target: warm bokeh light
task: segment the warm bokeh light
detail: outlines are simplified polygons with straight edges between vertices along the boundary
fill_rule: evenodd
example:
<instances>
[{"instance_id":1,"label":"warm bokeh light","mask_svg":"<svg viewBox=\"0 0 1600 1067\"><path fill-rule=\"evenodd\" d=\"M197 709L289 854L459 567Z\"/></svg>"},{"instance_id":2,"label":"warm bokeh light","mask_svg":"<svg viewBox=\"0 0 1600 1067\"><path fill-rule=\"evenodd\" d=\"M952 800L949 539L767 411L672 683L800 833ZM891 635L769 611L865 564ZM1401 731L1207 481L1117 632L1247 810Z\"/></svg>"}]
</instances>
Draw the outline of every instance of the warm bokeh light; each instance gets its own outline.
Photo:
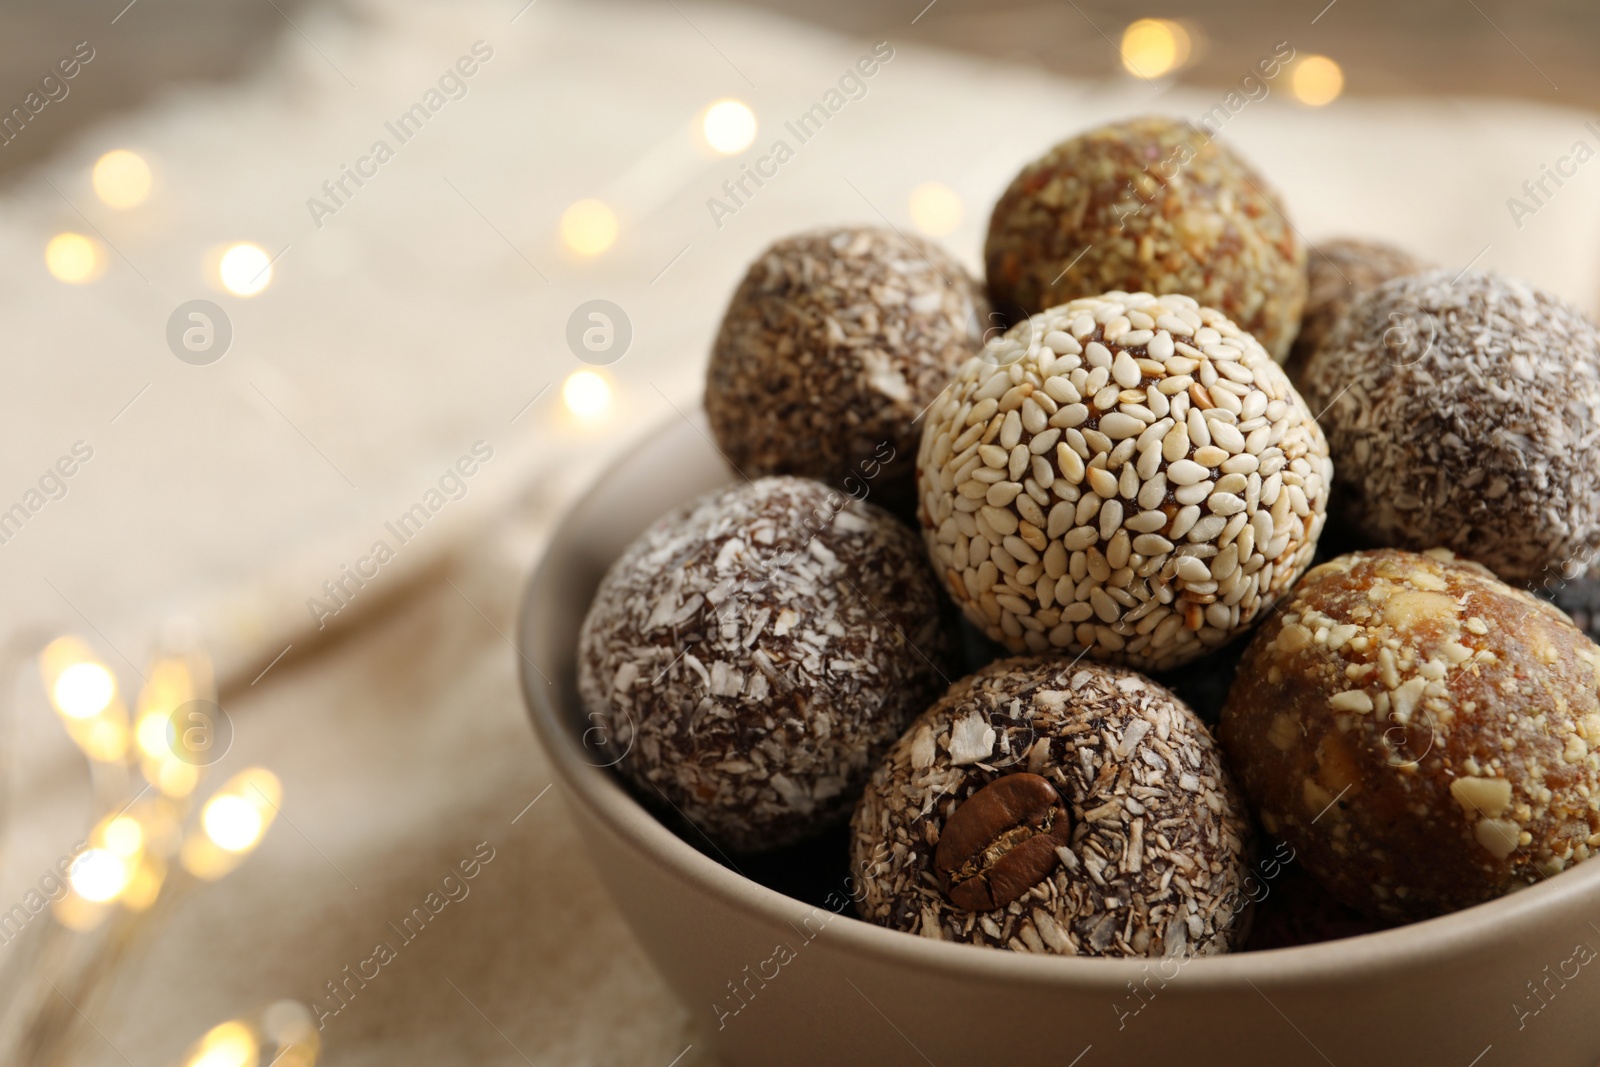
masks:
<instances>
[{"instance_id":1,"label":"warm bokeh light","mask_svg":"<svg viewBox=\"0 0 1600 1067\"><path fill-rule=\"evenodd\" d=\"M105 848L93 848L82 853L73 863L68 878L71 887L78 895L91 902L100 903L111 901L126 887L136 868L124 858Z\"/></svg>"},{"instance_id":2,"label":"warm bokeh light","mask_svg":"<svg viewBox=\"0 0 1600 1067\"><path fill-rule=\"evenodd\" d=\"M106 259L99 243L93 239L78 233L66 232L54 236L46 246L45 255L47 270L58 280L71 284L84 284L95 280L105 271Z\"/></svg>"},{"instance_id":3,"label":"warm bokeh light","mask_svg":"<svg viewBox=\"0 0 1600 1067\"><path fill-rule=\"evenodd\" d=\"M1292 75L1292 89L1295 96L1300 102L1313 107L1319 107L1330 103L1341 95L1344 84L1344 77L1340 65L1329 57L1318 55L1305 55L1295 64Z\"/></svg>"},{"instance_id":4,"label":"warm bokeh light","mask_svg":"<svg viewBox=\"0 0 1600 1067\"><path fill-rule=\"evenodd\" d=\"M219 277L224 288L237 296L252 296L261 292L270 284L273 274L270 257L262 247L246 242L231 245L223 254L219 263Z\"/></svg>"},{"instance_id":5,"label":"warm bokeh light","mask_svg":"<svg viewBox=\"0 0 1600 1067\"><path fill-rule=\"evenodd\" d=\"M197 766L175 759L168 759L157 762L152 766L146 768L146 777L165 796L175 798L185 797L192 793L199 781L200 770Z\"/></svg>"},{"instance_id":6,"label":"warm bokeh light","mask_svg":"<svg viewBox=\"0 0 1600 1067\"><path fill-rule=\"evenodd\" d=\"M106 847L115 854L123 858L135 856L144 848L145 837L143 828L136 818L126 815L117 817L107 824L103 832Z\"/></svg>"},{"instance_id":7,"label":"warm bokeh light","mask_svg":"<svg viewBox=\"0 0 1600 1067\"><path fill-rule=\"evenodd\" d=\"M158 898L165 880L166 870L165 864L154 857L147 854L124 890L120 898L121 904L134 911L143 911L153 905Z\"/></svg>"},{"instance_id":8,"label":"warm bokeh light","mask_svg":"<svg viewBox=\"0 0 1600 1067\"><path fill-rule=\"evenodd\" d=\"M960 225L963 215L963 204L958 194L943 183L929 181L919 185L910 193L909 206L911 218L915 226L924 233L934 237L948 235Z\"/></svg>"},{"instance_id":9,"label":"warm bokeh light","mask_svg":"<svg viewBox=\"0 0 1600 1067\"><path fill-rule=\"evenodd\" d=\"M110 705L116 694L115 678L105 666L92 662L79 662L66 667L57 677L51 689L52 700L59 711L68 718L82 720L98 715Z\"/></svg>"},{"instance_id":10,"label":"warm bokeh light","mask_svg":"<svg viewBox=\"0 0 1600 1067\"><path fill-rule=\"evenodd\" d=\"M617 218L611 208L599 200L585 199L572 204L562 215L560 226L563 241L572 251L584 256L594 256L604 252L615 242L618 230Z\"/></svg>"},{"instance_id":11,"label":"warm bokeh light","mask_svg":"<svg viewBox=\"0 0 1600 1067\"><path fill-rule=\"evenodd\" d=\"M96 194L106 205L123 211L135 207L147 200L151 189L152 178L149 166L141 156L129 150L119 149L103 154L93 167L92 182Z\"/></svg>"},{"instance_id":12,"label":"warm bokeh light","mask_svg":"<svg viewBox=\"0 0 1600 1067\"><path fill-rule=\"evenodd\" d=\"M604 376L597 372L589 370L580 370L569 375L562 386L562 396L567 409L576 416L586 420L598 418L606 412L610 405L612 396L611 386Z\"/></svg>"},{"instance_id":13,"label":"warm bokeh light","mask_svg":"<svg viewBox=\"0 0 1600 1067\"><path fill-rule=\"evenodd\" d=\"M194 1047L185 1061L185 1067L256 1067L260 1055L255 1032L245 1023L238 1021L229 1021L214 1027Z\"/></svg>"},{"instance_id":14,"label":"warm bokeh light","mask_svg":"<svg viewBox=\"0 0 1600 1067\"><path fill-rule=\"evenodd\" d=\"M1130 73L1145 79L1156 79L1181 68L1187 61L1191 52L1191 42L1187 30L1179 23L1171 20L1146 18L1131 23L1124 31L1121 44L1121 54L1124 67Z\"/></svg>"},{"instance_id":15,"label":"warm bokeh light","mask_svg":"<svg viewBox=\"0 0 1600 1067\"><path fill-rule=\"evenodd\" d=\"M704 135L711 148L720 153L730 155L740 153L752 144L757 132L757 122L755 114L746 104L734 99L725 99L716 102L706 111L702 125Z\"/></svg>"},{"instance_id":16,"label":"warm bokeh light","mask_svg":"<svg viewBox=\"0 0 1600 1067\"><path fill-rule=\"evenodd\" d=\"M219 847L232 852L241 852L250 848L260 839L264 820L257 807L243 797L227 795L221 795L211 799L205 806L202 816L202 824L206 833Z\"/></svg>"}]
</instances>

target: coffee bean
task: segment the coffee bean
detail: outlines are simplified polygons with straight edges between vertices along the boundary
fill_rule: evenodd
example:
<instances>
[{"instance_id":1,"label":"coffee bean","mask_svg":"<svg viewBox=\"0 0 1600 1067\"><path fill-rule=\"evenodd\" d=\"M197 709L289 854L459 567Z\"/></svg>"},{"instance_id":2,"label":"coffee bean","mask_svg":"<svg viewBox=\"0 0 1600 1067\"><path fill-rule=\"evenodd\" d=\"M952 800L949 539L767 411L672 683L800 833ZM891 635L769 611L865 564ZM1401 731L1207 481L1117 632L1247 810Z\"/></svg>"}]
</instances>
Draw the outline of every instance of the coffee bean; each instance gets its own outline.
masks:
<instances>
[{"instance_id":1,"label":"coffee bean","mask_svg":"<svg viewBox=\"0 0 1600 1067\"><path fill-rule=\"evenodd\" d=\"M943 830L934 857L935 867L947 882L947 895L953 905L969 911L985 911L1003 907L1020 897L1047 876L1058 862L1056 849L1070 842L1070 817L1055 788L1045 777L1030 773L1016 773L995 779L963 802L950 817Z\"/></svg>"}]
</instances>

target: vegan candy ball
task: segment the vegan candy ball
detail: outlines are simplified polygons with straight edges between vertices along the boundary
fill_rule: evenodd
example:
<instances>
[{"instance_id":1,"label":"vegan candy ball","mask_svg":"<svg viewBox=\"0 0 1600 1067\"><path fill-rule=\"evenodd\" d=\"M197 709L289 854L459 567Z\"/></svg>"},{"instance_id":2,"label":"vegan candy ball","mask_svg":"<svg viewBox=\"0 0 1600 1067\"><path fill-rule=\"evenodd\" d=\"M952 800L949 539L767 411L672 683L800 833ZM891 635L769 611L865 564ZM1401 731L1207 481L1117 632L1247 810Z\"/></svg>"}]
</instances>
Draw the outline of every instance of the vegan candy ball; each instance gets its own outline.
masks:
<instances>
[{"instance_id":1,"label":"vegan candy ball","mask_svg":"<svg viewBox=\"0 0 1600 1067\"><path fill-rule=\"evenodd\" d=\"M1357 297L1393 278L1428 270L1429 266L1402 249L1388 243L1367 239L1339 238L1318 244L1310 253L1307 268L1309 288L1303 317L1285 367L1292 380L1298 385L1310 358L1321 346Z\"/></svg>"},{"instance_id":2,"label":"vegan candy ball","mask_svg":"<svg viewBox=\"0 0 1600 1067\"><path fill-rule=\"evenodd\" d=\"M1058 650L1153 669L1173 668L1221 645L1249 627L1300 575L1314 555L1332 474L1325 439L1284 373L1255 340L1220 313L1185 296L1112 293L1059 306L1023 322L966 364L927 415L918 463L919 513L930 557L952 596L976 626L1014 652Z\"/></svg>"},{"instance_id":3,"label":"vegan candy ball","mask_svg":"<svg viewBox=\"0 0 1600 1067\"><path fill-rule=\"evenodd\" d=\"M1591 855L1600 843L1600 649L1557 610L1442 549L1423 554L1386 549L1343 556L1313 569L1250 644L1221 719L1220 738L1268 833L1286 838L1304 864L1342 902L1384 920L1418 920L1468 906L1542 880Z\"/></svg>"},{"instance_id":4,"label":"vegan candy ball","mask_svg":"<svg viewBox=\"0 0 1600 1067\"><path fill-rule=\"evenodd\" d=\"M923 936L1042 954L1171 957L1224 953L1241 937L1250 819L1205 725L1169 691L1130 670L1054 659L1020 658L998 661L960 682L911 726L872 777L852 821L852 869L863 873L859 912L870 921Z\"/></svg>"},{"instance_id":5,"label":"vegan candy ball","mask_svg":"<svg viewBox=\"0 0 1600 1067\"><path fill-rule=\"evenodd\" d=\"M578 652L578 687L607 758L652 802L664 800L696 828L732 852L760 852L806 837L844 818L877 757L947 683L940 669L949 652L938 592L914 534L888 513L802 478L772 477L714 492L658 520L621 555L604 578L581 628Z\"/></svg>"},{"instance_id":6,"label":"vegan candy ball","mask_svg":"<svg viewBox=\"0 0 1600 1067\"><path fill-rule=\"evenodd\" d=\"M1438 270L1391 280L1359 299L1306 370L1306 397L1327 433L1337 475L1335 509L1339 518L1369 542L1419 550L1441 545L1491 568L1507 582L1529 583L1554 575L1567 578L1600 550L1600 330L1569 304L1516 281L1485 273Z\"/></svg>"},{"instance_id":7,"label":"vegan candy ball","mask_svg":"<svg viewBox=\"0 0 1600 1067\"><path fill-rule=\"evenodd\" d=\"M1272 189L1244 160L1199 127L1159 117L1110 124L1067 140L1024 168L1001 197L991 216L985 252L990 297L997 307L1032 314L1072 299L1111 290L1182 293L1219 310L1253 335L1281 363L1299 324L1307 287L1305 248Z\"/></svg>"},{"instance_id":8,"label":"vegan candy ball","mask_svg":"<svg viewBox=\"0 0 1600 1067\"><path fill-rule=\"evenodd\" d=\"M915 421L964 359L976 350L989 310L981 289L957 262L933 243L887 230L858 228L817 231L779 240L752 264L727 309L710 358L704 404L717 445L743 475L796 474L815 478L850 495L908 511L913 498L914 460L919 430Z\"/></svg>"}]
</instances>

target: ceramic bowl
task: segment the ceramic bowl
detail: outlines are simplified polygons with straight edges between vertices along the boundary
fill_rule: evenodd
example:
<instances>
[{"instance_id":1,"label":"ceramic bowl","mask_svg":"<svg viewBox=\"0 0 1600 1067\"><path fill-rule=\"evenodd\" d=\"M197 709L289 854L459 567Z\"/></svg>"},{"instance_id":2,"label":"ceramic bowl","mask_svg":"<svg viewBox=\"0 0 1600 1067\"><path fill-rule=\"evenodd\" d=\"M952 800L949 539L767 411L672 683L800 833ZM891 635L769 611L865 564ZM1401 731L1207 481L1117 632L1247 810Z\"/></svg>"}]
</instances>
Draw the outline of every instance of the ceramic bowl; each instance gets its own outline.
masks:
<instances>
[{"instance_id":1,"label":"ceramic bowl","mask_svg":"<svg viewBox=\"0 0 1600 1067\"><path fill-rule=\"evenodd\" d=\"M868 924L851 916L841 859L838 892L815 906L768 888L678 837L627 792L606 762L575 689L574 651L581 620L607 566L656 516L731 478L701 423L676 418L633 447L561 521L526 592L519 632L522 682L534 725L601 876L647 952L726 1065L770 1066L827 1064L1095 1067L1102 1064L1285 1065L1476 1067L1596 1067L1600 1046L1600 861L1499 900L1404 928L1306 946L1179 961L1047 957L932 941Z\"/></svg>"}]
</instances>

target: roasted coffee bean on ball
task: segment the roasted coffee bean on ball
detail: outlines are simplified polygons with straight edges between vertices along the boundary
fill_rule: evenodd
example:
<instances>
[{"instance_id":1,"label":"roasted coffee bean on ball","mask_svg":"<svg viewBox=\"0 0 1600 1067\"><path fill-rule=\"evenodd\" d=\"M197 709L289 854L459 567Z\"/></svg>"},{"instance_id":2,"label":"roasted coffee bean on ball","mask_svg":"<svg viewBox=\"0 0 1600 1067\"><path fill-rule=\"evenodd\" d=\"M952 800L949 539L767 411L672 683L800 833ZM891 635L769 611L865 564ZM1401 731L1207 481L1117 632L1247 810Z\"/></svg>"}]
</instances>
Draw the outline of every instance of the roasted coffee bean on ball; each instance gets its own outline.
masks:
<instances>
[{"instance_id":1,"label":"roasted coffee bean on ball","mask_svg":"<svg viewBox=\"0 0 1600 1067\"><path fill-rule=\"evenodd\" d=\"M1483 564L1507 581L1522 584L1569 577L1578 561L1587 567L1600 550L1600 330L1576 308L1522 283L1485 272L1440 270L1392 279L1358 299L1310 363L1303 378L1306 398L1328 437L1336 475L1333 514L1367 543L1422 550L1441 545Z\"/></svg>"},{"instance_id":2,"label":"roasted coffee bean on ball","mask_svg":"<svg viewBox=\"0 0 1600 1067\"><path fill-rule=\"evenodd\" d=\"M918 461L919 517L934 567L971 622L1014 652L1061 650L1157 671L1177 667L1225 644L1251 626L1310 564L1323 526L1332 473L1322 432L1284 373L1253 338L1219 312L1181 295L1113 292L1064 304L1021 322L967 363L927 413Z\"/></svg>"},{"instance_id":3,"label":"roasted coffee bean on ball","mask_svg":"<svg viewBox=\"0 0 1600 1067\"><path fill-rule=\"evenodd\" d=\"M960 682L909 727L873 775L852 820L852 869L861 873L860 915L872 922L931 938L1060 955L1183 956L1227 952L1242 935L1249 818L1208 730L1181 701L1157 684L1127 669L1048 658L1013 658L996 662Z\"/></svg>"},{"instance_id":4,"label":"roasted coffee bean on ball","mask_svg":"<svg viewBox=\"0 0 1600 1067\"><path fill-rule=\"evenodd\" d=\"M1103 126L1063 142L1024 168L1002 195L991 216L985 250L989 291L997 308L1022 317L1082 297L1113 290L1186 295L1221 312L1255 337L1281 363L1298 327L1307 287L1305 248L1276 195L1262 177L1233 150L1187 122L1158 118L1142 118Z\"/></svg>"},{"instance_id":5,"label":"roasted coffee bean on ball","mask_svg":"<svg viewBox=\"0 0 1600 1067\"><path fill-rule=\"evenodd\" d=\"M841 491L909 514L913 499L914 458L920 428L915 421L977 345L988 324L988 305L981 288L955 260L932 242L883 229L847 228L815 231L777 241L752 264L726 310L707 368L705 407L718 446L742 475L794 474L816 478Z\"/></svg>"},{"instance_id":6,"label":"roasted coffee bean on ball","mask_svg":"<svg viewBox=\"0 0 1600 1067\"><path fill-rule=\"evenodd\" d=\"M844 819L877 758L943 688L952 641L944 626L940 596L915 535L885 511L806 479L773 476L714 492L660 519L626 549L602 581L579 634L578 687L602 748L596 760L614 764L650 804L666 803L724 850L760 852L804 838Z\"/></svg>"},{"instance_id":7,"label":"roasted coffee bean on ball","mask_svg":"<svg viewBox=\"0 0 1600 1067\"><path fill-rule=\"evenodd\" d=\"M1289 841L1301 862L1341 901L1382 920L1417 920L1476 904L1539 881L1591 856L1600 844L1600 649L1558 610L1442 549L1423 554L1385 549L1342 556L1310 571L1251 643L1224 711L1219 735L1266 831Z\"/></svg>"}]
</instances>

